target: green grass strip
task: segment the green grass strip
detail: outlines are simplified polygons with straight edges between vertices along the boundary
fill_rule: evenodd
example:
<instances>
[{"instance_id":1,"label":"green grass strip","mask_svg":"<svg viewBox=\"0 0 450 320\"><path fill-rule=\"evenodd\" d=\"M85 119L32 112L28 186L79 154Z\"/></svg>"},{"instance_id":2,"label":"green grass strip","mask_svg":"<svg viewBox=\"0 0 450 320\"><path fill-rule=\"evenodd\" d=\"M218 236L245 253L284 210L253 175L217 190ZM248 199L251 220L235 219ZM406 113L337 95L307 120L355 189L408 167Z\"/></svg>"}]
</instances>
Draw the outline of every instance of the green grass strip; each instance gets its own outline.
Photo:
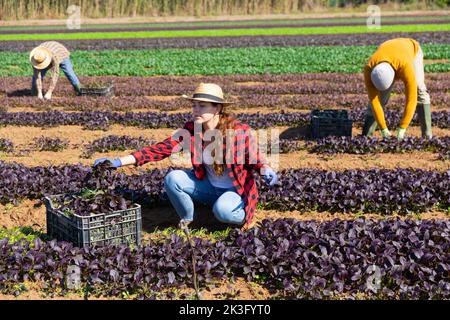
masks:
<instances>
[{"instance_id":1,"label":"green grass strip","mask_svg":"<svg viewBox=\"0 0 450 320\"><path fill-rule=\"evenodd\" d=\"M80 28L98 29L121 28L161 27L159 28L176 27L215 26L247 26L267 24L271 25L290 24L308 24L315 23L319 24L338 23L359 23L366 24L367 18L351 18L329 18L307 19L286 19L260 20L238 21L208 21L190 22L168 23L127 23L123 24L119 23L115 24L82 24ZM413 17L405 16L403 17L382 17L381 24L384 22L396 21L437 21L435 20L446 21L450 20L450 16L417 16ZM42 26L39 25L35 26L6 26L0 27L0 31L13 30L48 30L66 28L66 25L60 25Z\"/></svg>"},{"instance_id":2,"label":"green grass strip","mask_svg":"<svg viewBox=\"0 0 450 320\"><path fill-rule=\"evenodd\" d=\"M235 36L291 35L326 34L357 33L411 32L450 31L450 24L425 24L419 25L414 24L410 25L391 25L383 26L379 29L369 29L365 26L316 27L296 28L273 28L261 29L257 28L237 29L199 30L150 31L143 31L135 32L131 31L123 32L92 32L41 34L6 34L0 35L0 41L11 40L65 40L88 39L113 39L136 38L187 37Z\"/></svg>"},{"instance_id":3,"label":"green grass strip","mask_svg":"<svg viewBox=\"0 0 450 320\"><path fill-rule=\"evenodd\" d=\"M81 76L97 76L106 75L129 76L180 75L262 74L266 73L275 74L295 73L336 72L350 73L361 72L365 63L375 50L377 46L319 46L315 47L267 47L233 48L188 49L130 50L79 51L72 52L71 56L76 73ZM28 59L28 53L22 53L0 52L0 76L31 76L32 69ZM426 44L422 46L426 60L450 60L450 45L445 44ZM450 63L444 62L425 65L425 72L450 72Z\"/></svg>"}]
</instances>

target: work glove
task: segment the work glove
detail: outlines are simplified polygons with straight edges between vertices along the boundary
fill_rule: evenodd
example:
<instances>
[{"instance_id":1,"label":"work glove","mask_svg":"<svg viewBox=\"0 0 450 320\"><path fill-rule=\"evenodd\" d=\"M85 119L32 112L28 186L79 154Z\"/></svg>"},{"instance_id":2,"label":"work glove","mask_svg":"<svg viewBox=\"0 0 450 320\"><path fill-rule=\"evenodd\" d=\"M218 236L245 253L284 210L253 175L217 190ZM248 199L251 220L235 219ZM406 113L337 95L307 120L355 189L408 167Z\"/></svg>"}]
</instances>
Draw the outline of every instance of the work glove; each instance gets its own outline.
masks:
<instances>
[{"instance_id":1,"label":"work glove","mask_svg":"<svg viewBox=\"0 0 450 320\"><path fill-rule=\"evenodd\" d=\"M391 134L388 128L383 129L381 130L381 134L383 138L388 138L392 135Z\"/></svg>"},{"instance_id":2,"label":"work glove","mask_svg":"<svg viewBox=\"0 0 450 320\"><path fill-rule=\"evenodd\" d=\"M93 165L94 167L106 161L109 161L111 163L114 168L118 168L122 166L121 160L119 158L115 159L105 158L101 158L96 160L95 161Z\"/></svg>"},{"instance_id":3,"label":"work glove","mask_svg":"<svg viewBox=\"0 0 450 320\"><path fill-rule=\"evenodd\" d=\"M278 177L276 173L269 167L263 167L262 170L262 175L266 183L270 185L268 186L272 186L278 181Z\"/></svg>"},{"instance_id":4,"label":"work glove","mask_svg":"<svg viewBox=\"0 0 450 320\"><path fill-rule=\"evenodd\" d=\"M51 100L52 96L52 93L51 92L47 92L44 97L46 100Z\"/></svg>"},{"instance_id":5,"label":"work glove","mask_svg":"<svg viewBox=\"0 0 450 320\"><path fill-rule=\"evenodd\" d=\"M406 128L398 128L396 134L398 140L402 140L404 138L406 130Z\"/></svg>"}]
</instances>

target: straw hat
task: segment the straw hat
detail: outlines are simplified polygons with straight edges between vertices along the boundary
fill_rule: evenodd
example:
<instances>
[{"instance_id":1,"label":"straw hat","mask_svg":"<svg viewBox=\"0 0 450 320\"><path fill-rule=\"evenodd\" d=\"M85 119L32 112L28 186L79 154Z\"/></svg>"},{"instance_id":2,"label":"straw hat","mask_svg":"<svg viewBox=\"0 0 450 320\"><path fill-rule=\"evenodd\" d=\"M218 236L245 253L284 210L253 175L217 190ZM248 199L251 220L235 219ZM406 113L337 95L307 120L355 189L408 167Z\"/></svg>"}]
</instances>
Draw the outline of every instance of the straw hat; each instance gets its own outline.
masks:
<instances>
[{"instance_id":1,"label":"straw hat","mask_svg":"<svg viewBox=\"0 0 450 320\"><path fill-rule=\"evenodd\" d=\"M46 68L50 65L52 57L52 54L49 49L48 49L44 47L36 47L31 51L30 56L30 61L34 68L41 70Z\"/></svg>"},{"instance_id":2,"label":"straw hat","mask_svg":"<svg viewBox=\"0 0 450 320\"><path fill-rule=\"evenodd\" d=\"M194 93L192 97L188 97L187 95L182 95L182 98L192 100L208 102L217 103L225 105L231 104L234 102L228 102L224 100L223 92L220 86L216 84L210 83L200 83L198 87L196 88Z\"/></svg>"}]
</instances>

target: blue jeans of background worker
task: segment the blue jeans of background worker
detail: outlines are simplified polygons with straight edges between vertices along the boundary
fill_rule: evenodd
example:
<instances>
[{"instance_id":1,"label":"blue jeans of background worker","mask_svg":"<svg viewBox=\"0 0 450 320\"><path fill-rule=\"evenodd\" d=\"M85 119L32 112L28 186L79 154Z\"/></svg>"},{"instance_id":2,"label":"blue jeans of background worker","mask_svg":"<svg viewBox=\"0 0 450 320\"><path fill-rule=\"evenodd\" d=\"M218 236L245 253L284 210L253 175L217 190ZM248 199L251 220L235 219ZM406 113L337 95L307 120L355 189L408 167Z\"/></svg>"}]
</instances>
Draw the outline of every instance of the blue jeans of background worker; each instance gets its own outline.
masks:
<instances>
[{"instance_id":1,"label":"blue jeans of background worker","mask_svg":"<svg viewBox=\"0 0 450 320\"><path fill-rule=\"evenodd\" d=\"M244 203L241 197L236 191L235 187L225 189L216 187L211 184L206 175L203 180L199 180L195 175L193 170L172 170L165 176L164 180L166 192L170 201L171 202L180 218L190 221L194 220L194 201L212 206L212 210L216 218L223 223L234 224L242 224L245 218Z\"/></svg>"},{"instance_id":2,"label":"blue jeans of background worker","mask_svg":"<svg viewBox=\"0 0 450 320\"><path fill-rule=\"evenodd\" d=\"M76 75L74 71L72 62L71 62L70 58L66 58L61 62L59 66L61 70L62 70L66 77L75 89L80 87L80 82ZM37 92L36 83L37 77L33 73L32 82L32 93L36 93ZM47 72L51 67L52 66L50 66L45 69L41 70L41 79L43 80L44 77Z\"/></svg>"}]
</instances>

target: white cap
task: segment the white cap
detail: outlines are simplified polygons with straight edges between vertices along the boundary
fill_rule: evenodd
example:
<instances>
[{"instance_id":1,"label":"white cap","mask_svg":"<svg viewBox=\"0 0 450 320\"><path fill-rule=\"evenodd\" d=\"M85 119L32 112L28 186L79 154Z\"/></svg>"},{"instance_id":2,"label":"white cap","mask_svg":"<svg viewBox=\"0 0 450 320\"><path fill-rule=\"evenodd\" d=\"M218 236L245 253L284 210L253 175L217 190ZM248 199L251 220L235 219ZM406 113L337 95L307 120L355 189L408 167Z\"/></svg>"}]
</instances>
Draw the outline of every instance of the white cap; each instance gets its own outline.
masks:
<instances>
[{"instance_id":1,"label":"white cap","mask_svg":"<svg viewBox=\"0 0 450 320\"><path fill-rule=\"evenodd\" d=\"M395 71L394 70L390 64L386 62L382 62L382 63L377 64L373 69L371 73L371 78L372 82L376 88L380 91L384 91L388 89L392 84L394 80L395 75Z\"/></svg>"}]
</instances>

